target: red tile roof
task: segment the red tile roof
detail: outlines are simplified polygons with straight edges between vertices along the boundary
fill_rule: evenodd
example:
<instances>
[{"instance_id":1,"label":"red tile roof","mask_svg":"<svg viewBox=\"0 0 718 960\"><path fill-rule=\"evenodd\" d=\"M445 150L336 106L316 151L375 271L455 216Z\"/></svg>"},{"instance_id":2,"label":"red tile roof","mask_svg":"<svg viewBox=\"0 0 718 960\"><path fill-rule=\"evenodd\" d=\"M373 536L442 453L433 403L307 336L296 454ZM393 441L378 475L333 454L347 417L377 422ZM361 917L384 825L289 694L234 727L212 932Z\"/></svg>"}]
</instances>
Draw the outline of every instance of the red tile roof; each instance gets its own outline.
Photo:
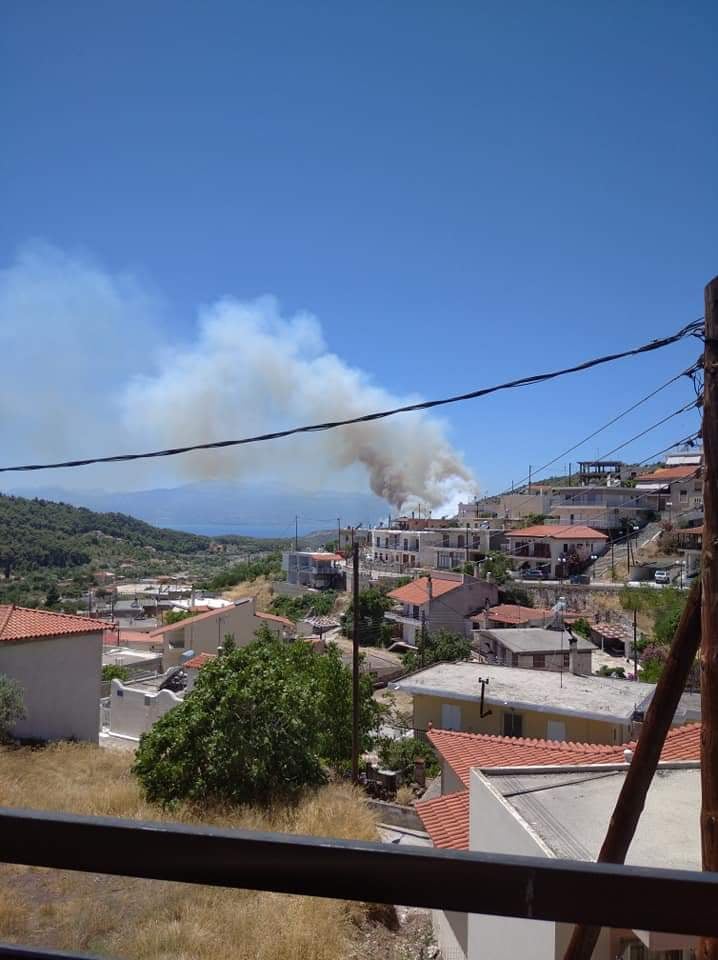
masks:
<instances>
[{"instance_id":1,"label":"red tile roof","mask_svg":"<svg viewBox=\"0 0 718 960\"><path fill-rule=\"evenodd\" d=\"M695 465L693 466L683 466L663 467L657 469L651 473L646 474L642 474L636 477L637 482L666 481L684 479L698 472L699 466Z\"/></svg>"},{"instance_id":2,"label":"red tile roof","mask_svg":"<svg viewBox=\"0 0 718 960\"><path fill-rule=\"evenodd\" d=\"M625 745L604 745L466 733L433 729L428 734L428 738L464 784L468 786L470 769L476 767L555 765L575 765L623 762ZM661 757L662 760L698 760L700 756L700 723L694 723L669 730Z\"/></svg>"},{"instance_id":3,"label":"red tile roof","mask_svg":"<svg viewBox=\"0 0 718 960\"><path fill-rule=\"evenodd\" d=\"M260 619L273 622L280 623L290 629L295 629L295 623L289 619L281 616L263 612L256 612L255 616Z\"/></svg>"},{"instance_id":4,"label":"red tile roof","mask_svg":"<svg viewBox=\"0 0 718 960\"><path fill-rule=\"evenodd\" d=\"M552 617L554 613L550 609L527 607L516 604L499 604L487 610L486 613L489 621L517 624L533 620L548 619ZM479 613L471 617L472 621L480 623L483 619L483 614Z\"/></svg>"},{"instance_id":5,"label":"red tile roof","mask_svg":"<svg viewBox=\"0 0 718 960\"><path fill-rule=\"evenodd\" d=\"M415 808L432 840L433 847L458 850L469 850L469 791L462 791L443 795L434 799L416 802Z\"/></svg>"},{"instance_id":6,"label":"red tile roof","mask_svg":"<svg viewBox=\"0 0 718 960\"><path fill-rule=\"evenodd\" d=\"M677 528L674 532L679 535L688 535L703 536L703 525L693 527L685 528Z\"/></svg>"},{"instance_id":7,"label":"red tile roof","mask_svg":"<svg viewBox=\"0 0 718 960\"><path fill-rule=\"evenodd\" d=\"M625 748L635 748L635 743L614 746L528 739L437 730L431 730L428 738L468 788L469 772L472 767L572 765L623 763ZM417 802L416 809L435 847L460 850L469 849L469 790L447 794L432 800ZM662 762L700 760L700 722L671 729L668 733L660 758Z\"/></svg>"},{"instance_id":8,"label":"red tile roof","mask_svg":"<svg viewBox=\"0 0 718 960\"><path fill-rule=\"evenodd\" d=\"M232 610L234 605L229 605L214 609L183 619L172 624L168 624L151 631L150 636L157 637L169 632L182 629L187 626L208 619L226 614ZM238 604L246 601L237 601Z\"/></svg>"},{"instance_id":9,"label":"red tile roof","mask_svg":"<svg viewBox=\"0 0 718 960\"><path fill-rule=\"evenodd\" d=\"M196 669L200 669L208 663L215 659L217 655L202 652L184 663L184 668Z\"/></svg>"},{"instance_id":10,"label":"red tile roof","mask_svg":"<svg viewBox=\"0 0 718 960\"><path fill-rule=\"evenodd\" d=\"M417 605L428 602L429 593L428 588L428 577L421 577L406 585L388 593L388 597L403 603ZM463 580L448 580L437 577L432 577L432 596L436 598L463 586Z\"/></svg>"},{"instance_id":11,"label":"red tile roof","mask_svg":"<svg viewBox=\"0 0 718 960\"><path fill-rule=\"evenodd\" d=\"M309 555L313 558L311 559L319 560L340 561L344 559L341 555L335 553L321 552L313 552Z\"/></svg>"},{"instance_id":12,"label":"red tile roof","mask_svg":"<svg viewBox=\"0 0 718 960\"><path fill-rule=\"evenodd\" d=\"M107 629L108 623L86 617L21 607L12 605L0 605L0 642L8 642L88 633L103 632Z\"/></svg>"},{"instance_id":13,"label":"red tile roof","mask_svg":"<svg viewBox=\"0 0 718 960\"><path fill-rule=\"evenodd\" d=\"M554 524L540 524L507 532L506 537L538 537L550 539L573 540L607 540L608 536L588 526L575 524L564 525Z\"/></svg>"}]
</instances>

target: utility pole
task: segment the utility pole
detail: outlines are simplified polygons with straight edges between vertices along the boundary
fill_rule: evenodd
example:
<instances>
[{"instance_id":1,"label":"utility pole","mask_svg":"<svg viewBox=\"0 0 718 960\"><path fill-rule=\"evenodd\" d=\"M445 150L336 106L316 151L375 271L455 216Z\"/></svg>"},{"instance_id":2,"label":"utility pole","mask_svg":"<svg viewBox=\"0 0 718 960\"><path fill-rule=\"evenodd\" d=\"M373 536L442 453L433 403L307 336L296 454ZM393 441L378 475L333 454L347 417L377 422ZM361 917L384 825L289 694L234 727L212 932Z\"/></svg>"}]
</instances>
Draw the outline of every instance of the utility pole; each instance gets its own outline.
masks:
<instances>
[{"instance_id":1,"label":"utility pole","mask_svg":"<svg viewBox=\"0 0 718 960\"><path fill-rule=\"evenodd\" d=\"M701 567L702 592L700 665L701 671L702 727L701 736L701 772L702 794L701 822L702 858L703 871L718 871L718 551L715 546L718 541L718 390L718 275L710 281L705 289L704 391L702 432L703 442L703 472L704 528ZM718 960L718 939L703 938L700 942L698 955L703 960Z\"/></svg>"},{"instance_id":2,"label":"utility pole","mask_svg":"<svg viewBox=\"0 0 718 960\"><path fill-rule=\"evenodd\" d=\"M529 465L528 474L528 492L527 490L528 495L531 495L531 481L532 469L532 465Z\"/></svg>"},{"instance_id":3,"label":"utility pole","mask_svg":"<svg viewBox=\"0 0 718 960\"><path fill-rule=\"evenodd\" d=\"M421 614L421 623L420 646L420 665L423 670L425 663L426 633L426 615L425 610L422 609Z\"/></svg>"},{"instance_id":4,"label":"utility pole","mask_svg":"<svg viewBox=\"0 0 718 960\"><path fill-rule=\"evenodd\" d=\"M339 516L337 519L337 550L341 550L341 524Z\"/></svg>"},{"instance_id":5,"label":"utility pole","mask_svg":"<svg viewBox=\"0 0 718 960\"><path fill-rule=\"evenodd\" d=\"M352 635L352 782L357 786L359 777L359 545L352 528L353 545L352 550L353 577L352 586L353 612Z\"/></svg>"},{"instance_id":6,"label":"utility pole","mask_svg":"<svg viewBox=\"0 0 718 960\"><path fill-rule=\"evenodd\" d=\"M614 551L614 543L613 532L612 528L610 532L611 554L611 578L613 582L615 579L615 574Z\"/></svg>"},{"instance_id":7,"label":"utility pole","mask_svg":"<svg viewBox=\"0 0 718 960\"><path fill-rule=\"evenodd\" d=\"M465 529L465 558L467 564L469 561L469 525L467 521Z\"/></svg>"},{"instance_id":8,"label":"utility pole","mask_svg":"<svg viewBox=\"0 0 718 960\"><path fill-rule=\"evenodd\" d=\"M639 678L638 675L638 662L637 639L637 610L634 606L633 615L633 647L634 669L634 680L637 682Z\"/></svg>"},{"instance_id":9,"label":"utility pole","mask_svg":"<svg viewBox=\"0 0 718 960\"><path fill-rule=\"evenodd\" d=\"M295 515L295 552L298 552L298 516Z\"/></svg>"}]
</instances>

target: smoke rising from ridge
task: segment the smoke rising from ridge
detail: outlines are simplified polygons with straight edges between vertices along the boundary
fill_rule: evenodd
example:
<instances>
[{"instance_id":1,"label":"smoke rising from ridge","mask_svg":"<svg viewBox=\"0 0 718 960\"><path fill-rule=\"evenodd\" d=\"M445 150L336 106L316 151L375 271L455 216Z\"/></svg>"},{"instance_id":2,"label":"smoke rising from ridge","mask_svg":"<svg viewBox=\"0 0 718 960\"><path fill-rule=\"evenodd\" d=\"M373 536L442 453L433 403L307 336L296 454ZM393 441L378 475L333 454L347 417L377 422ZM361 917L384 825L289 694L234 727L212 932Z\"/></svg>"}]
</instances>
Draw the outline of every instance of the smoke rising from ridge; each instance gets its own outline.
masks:
<instances>
[{"instance_id":1,"label":"smoke rising from ridge","mask_svg":"<svg viewBox=\"0 0 718 960\"><path fill-rule=\"evenodd\" d=\"M89 259L37 244L25 249L11 266L0 272L0 344L6 357L12 358L0 390L6 459L96 455L241 437L331 419L346 419L421 398L394 396L327 349L318 320L307 312L283 316L273 296L244 301L227 297L199 311L195 336L172 344L162 301L147 286L128 276L112 275ZM193 478L277 478L308 489L326 486L340 476L352 478L355 489L367 479L373 492L397 507L421 503L437 508L476 491L472 475L449 441L443 421L420 410L381 421L238 448L185 455L164 462L94 468L93 479L115 487L161 472Z\"/></svg>"},{"instance_id":2,"label":"smoke rising from ridge","mask_svg":"<svg viewBox=\"0 0 718 960\"><path fill-rule=\"evenodd\" d=\"M192 344L165 351L156 375L137 377L129 384L124 399L125 425L142 422L148 441L174 444L231 438L323 420L349 418L397 404L398 399L370 382L365 375L326 350L318 320L307 314L283 317L274 298L266 296L247 303L227 298L200 313L197 339ZM232 450L190 455L185 466L200 476L243 473L273 467L291 477L294 468L305 475L308 457L320 472L345 469L359 464L365 468L372 492L398 507L413 500L435 507L447 501L457 489L471 486L471 473L448 442L441 421L419 412L386 420Z\"/></svg>"}]
</instances>

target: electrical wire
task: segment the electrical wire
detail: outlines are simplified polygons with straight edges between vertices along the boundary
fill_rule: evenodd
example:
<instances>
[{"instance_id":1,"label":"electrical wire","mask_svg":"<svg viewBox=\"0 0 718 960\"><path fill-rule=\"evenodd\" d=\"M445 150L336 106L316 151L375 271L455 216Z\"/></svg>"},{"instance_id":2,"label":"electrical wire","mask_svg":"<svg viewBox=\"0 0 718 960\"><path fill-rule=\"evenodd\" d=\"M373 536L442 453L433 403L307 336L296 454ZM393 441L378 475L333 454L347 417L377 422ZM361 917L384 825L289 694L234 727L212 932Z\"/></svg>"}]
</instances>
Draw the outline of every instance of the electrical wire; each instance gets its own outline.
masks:
<instances>
[{"instance_id":1,"label":"electrical wire","mask_svg":"<svg viewBox=\"0 0 718 960\"><path fill-rule=\"evenodd\" d=\"M113 463L155 458L175 456L189 452L224 448L280 439L299 434L324 431L354 424L371 422L404 413L413 412L484 397L500 391L545 382L622 359L654 351L670 345L690 336L701 337L702 318L688 324L670 336L651 341L638 347L612 354L606 355L555 371L523 377L496 385L445 398L416 403L346 419L302 426L246 438L209 442L146 452L87 458L40 464L28 464L0 467L0 472L24 472L50 469L73 468L101 463Z\"/></svg>"}]
</instances>

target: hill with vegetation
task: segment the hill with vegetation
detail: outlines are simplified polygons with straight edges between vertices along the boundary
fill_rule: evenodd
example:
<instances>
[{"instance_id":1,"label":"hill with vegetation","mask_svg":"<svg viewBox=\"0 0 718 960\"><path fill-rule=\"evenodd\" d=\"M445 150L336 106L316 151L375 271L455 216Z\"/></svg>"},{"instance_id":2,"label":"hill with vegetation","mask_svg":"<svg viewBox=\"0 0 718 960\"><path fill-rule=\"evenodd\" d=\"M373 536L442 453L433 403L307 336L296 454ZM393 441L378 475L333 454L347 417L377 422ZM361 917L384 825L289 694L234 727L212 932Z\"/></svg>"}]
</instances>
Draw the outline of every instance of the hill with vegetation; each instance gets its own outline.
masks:
<instances>
[{"instance_id":1,"label":"hill with vegetation","mask_svg":"<svg viewBox=\"0 0 718 960\"><path fill-rule=\"evenodd\" d=\"M245 554L264 554L285 548L289 541L236 536L216 538L157 527L128 515L115 512L103 513L59 502L0 494L0 602L10 601L31 605L42 603L46 593L53 584L62 584L64 593L76 595L93 582L97 572L108 569L127 576L168 575L185 572L196 578L209 579Z\"/></svg>"}]
</instances>

